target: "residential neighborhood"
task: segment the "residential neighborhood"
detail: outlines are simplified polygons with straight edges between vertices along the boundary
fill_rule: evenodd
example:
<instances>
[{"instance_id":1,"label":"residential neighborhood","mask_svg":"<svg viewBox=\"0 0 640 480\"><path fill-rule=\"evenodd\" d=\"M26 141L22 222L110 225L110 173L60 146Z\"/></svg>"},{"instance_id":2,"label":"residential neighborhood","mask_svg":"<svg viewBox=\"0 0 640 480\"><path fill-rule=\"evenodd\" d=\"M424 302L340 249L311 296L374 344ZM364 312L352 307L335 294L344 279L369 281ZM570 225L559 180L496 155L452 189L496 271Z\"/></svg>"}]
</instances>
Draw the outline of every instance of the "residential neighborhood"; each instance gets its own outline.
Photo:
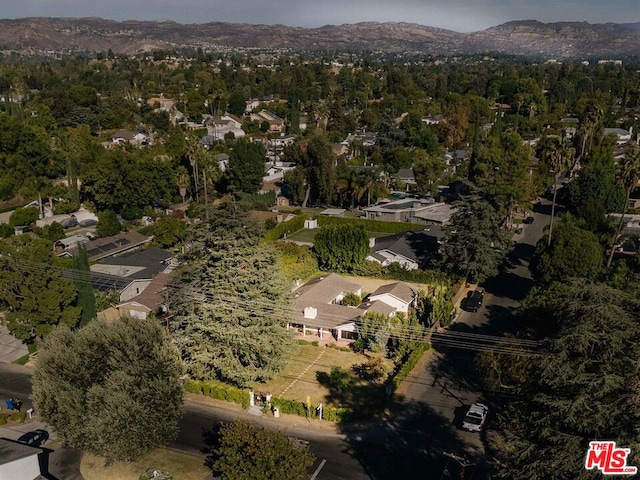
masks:
<instances>
[{"instance_id":1,"label":"residential neighborhood","mask_svg":"<svg viewBox=\"0 0 640 480\"><path fill-rule=\"evenodd\" d=\"M515 58L499 54L443 56L285 51L271 57L258 50L197 47L116 54L110 49L57 59L0 54L0 394L0 479L198 478L359 479L433 478L504 479L593 478L583 467L590 441L605 438L630 451L625 468L637 465L637 369L628 368L640 361L638 310L640 268L640 67L636 59L602 63L589 59Z\"/></svg>"}]
</instances>

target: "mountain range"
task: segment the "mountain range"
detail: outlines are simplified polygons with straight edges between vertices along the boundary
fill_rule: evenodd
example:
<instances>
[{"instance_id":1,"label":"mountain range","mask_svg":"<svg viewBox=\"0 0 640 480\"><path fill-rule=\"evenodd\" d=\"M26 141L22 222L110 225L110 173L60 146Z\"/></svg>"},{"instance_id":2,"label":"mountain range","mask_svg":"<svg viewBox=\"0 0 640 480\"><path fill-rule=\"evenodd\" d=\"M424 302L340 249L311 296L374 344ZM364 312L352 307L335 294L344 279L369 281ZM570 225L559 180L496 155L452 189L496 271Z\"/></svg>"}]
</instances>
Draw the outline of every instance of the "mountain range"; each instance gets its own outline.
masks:
<instances>
[{"instance_id":1,"label":"mountain range","mask_svg":"<svg viewBox=\"0 0 640 480\"><path fill-rule=\"evenodd\" d=\"M205 49L243 48L286 49L293 51L357 52L363 51L428 55L458 55L484 53L496 53L564 59L573 58L617 58L640 57L640 23L616 24L593 24L582 22L543 23L536 21L513 21L473 33L462 33L409 23L384 23L370 22L313 28L292 27L283 25L261 25L229 23L181 24L170 21L115 21L92 17L86 18L33 18L0 20L0 50L3 54L42 55L65 52L105 52L111 49L114 53L129 54L151 51L201 47Z\"/></svg>"}]
</instances>

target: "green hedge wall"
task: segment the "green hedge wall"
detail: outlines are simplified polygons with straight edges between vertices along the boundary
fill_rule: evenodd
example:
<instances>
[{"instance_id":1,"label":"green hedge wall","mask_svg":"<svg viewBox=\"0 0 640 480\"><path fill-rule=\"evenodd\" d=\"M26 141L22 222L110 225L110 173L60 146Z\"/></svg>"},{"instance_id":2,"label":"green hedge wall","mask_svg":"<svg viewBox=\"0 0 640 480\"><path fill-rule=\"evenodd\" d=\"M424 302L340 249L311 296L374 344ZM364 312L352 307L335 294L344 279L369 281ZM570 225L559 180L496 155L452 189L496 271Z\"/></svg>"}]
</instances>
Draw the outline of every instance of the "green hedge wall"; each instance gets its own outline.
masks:
<instances>
[{"instance_id":1,"label":"green hedge wall","mask_svg":"<svg viewBox=\"0 0 640 480\"><path fill-rule=\"evenodd\" d=\"M272 406L277 407L281 414L297 415L303 417L318 418L317 405L313 405L308 415L305 403L294 400L272 397L271 401ZM353 409L347 408L340 408L324 406L323 409L323 420L335 422L339 422L352 419L355 417Z\"/></svg>"},{"instance_id":2,"label":"green hedge wall","mask_svg":"<svg viewBox=\"0 0 640 480\"><path fill-rule=\"evenodd\" d=\"M250 400L249 391L240 389L233 387L192 380L187 380L185 383L185 389L187 392L201 394L216 399L234 403L240 404L245 408L249 408Z\"/></svg>"},{"instance_id":3,"label":"green hedge wall","mask_svg":"<svg viewBox=\"0 0 640 480\"><path fill-rule=\"evenodd\" d=\"M420 343L415 345L411 352L407 356L402 365L393 376L391 383L394 393L399 386L406 378L416 365L424 353L429 349L429 345L424 343Z\"/></svg>"},{"instance_id":4,"label":"green hedge wall","mask_svg":"<svg viewBox=\"0 0 640 480\"><path fill-rule=\"evenodd\" d=\"M266 232L264 237L266 241L273 242L278 240L282 238L285 233L288 235L302 229L306 220L309 219L309 215L299 215L291 220L282 223L278 225L274 228Z\"/></svg>"},{"instance_id":5,"label":"green hedge wall","mask_svg":"<svg viewBox=\"0 0 640 480\"><path fill-rule=\"evenodd\" d=\"M394 234L415 230L419 228L423 228L426 226L417 224L398 222L388 222L358 218L340 217L318 216L317 219L319 226L334 225L356 225L364 227L365 231L372 232L376 232Z\"/></svg>"}]
</instances>

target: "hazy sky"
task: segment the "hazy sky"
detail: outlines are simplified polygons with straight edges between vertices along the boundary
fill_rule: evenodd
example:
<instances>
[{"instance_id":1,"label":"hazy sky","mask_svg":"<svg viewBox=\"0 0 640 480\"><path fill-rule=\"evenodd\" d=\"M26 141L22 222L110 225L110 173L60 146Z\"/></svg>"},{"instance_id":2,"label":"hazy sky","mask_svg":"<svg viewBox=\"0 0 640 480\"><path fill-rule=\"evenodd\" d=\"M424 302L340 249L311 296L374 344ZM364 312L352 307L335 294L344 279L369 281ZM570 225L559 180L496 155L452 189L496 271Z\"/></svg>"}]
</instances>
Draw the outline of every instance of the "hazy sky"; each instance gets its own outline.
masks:
<instances>
[{"instance_id":1,"label":"hazy sky","mask_svg":"<svg viewBox=\"0 0 640 480\"><path fill-rule=\"evenodd\" d=\"M631 23L640 22L640 0L0 0L0 18L18 18L34 16L57 17L82 17L93 16L117 20L135 19L164 21L171 20L181 23L204 23L217 21L238 23L269 24L282 24L291 26L314 27L330 24L335 25L367 21L390 22L402 21L463 32L480 30L512 20L526 20L533 19L545 22L572 21L586 21L590 23Z\"/></svg>"}]
</instances>

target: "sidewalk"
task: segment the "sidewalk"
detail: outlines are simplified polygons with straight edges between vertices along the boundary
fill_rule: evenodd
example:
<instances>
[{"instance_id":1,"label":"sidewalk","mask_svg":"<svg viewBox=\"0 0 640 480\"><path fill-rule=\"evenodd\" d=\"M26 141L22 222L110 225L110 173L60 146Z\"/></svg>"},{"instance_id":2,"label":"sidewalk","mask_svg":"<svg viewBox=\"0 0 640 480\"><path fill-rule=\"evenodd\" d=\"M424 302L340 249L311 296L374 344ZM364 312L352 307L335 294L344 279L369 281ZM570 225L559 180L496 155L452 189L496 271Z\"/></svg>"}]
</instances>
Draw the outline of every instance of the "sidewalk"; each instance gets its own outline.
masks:
<instances>
[{"instance_id":1,"label":"sidewalk","mask_svg":"<svg viewBox=\"0 0 640 480\"><path fill-rule=\"evenodd\" d=\"M288 427L305 427L328 432L339 434L340 430L338 423L324 420L312 419L295 415L282 414L276 419L271 413L262 413L258 407L252 407L248 410L243 409L241 405L211 398L201 394L186 393L185 398L185 403L193 403L230 411L237 413L239 417L247 420L254 421L281 429Z\"/></svg>"}]
</instances>

